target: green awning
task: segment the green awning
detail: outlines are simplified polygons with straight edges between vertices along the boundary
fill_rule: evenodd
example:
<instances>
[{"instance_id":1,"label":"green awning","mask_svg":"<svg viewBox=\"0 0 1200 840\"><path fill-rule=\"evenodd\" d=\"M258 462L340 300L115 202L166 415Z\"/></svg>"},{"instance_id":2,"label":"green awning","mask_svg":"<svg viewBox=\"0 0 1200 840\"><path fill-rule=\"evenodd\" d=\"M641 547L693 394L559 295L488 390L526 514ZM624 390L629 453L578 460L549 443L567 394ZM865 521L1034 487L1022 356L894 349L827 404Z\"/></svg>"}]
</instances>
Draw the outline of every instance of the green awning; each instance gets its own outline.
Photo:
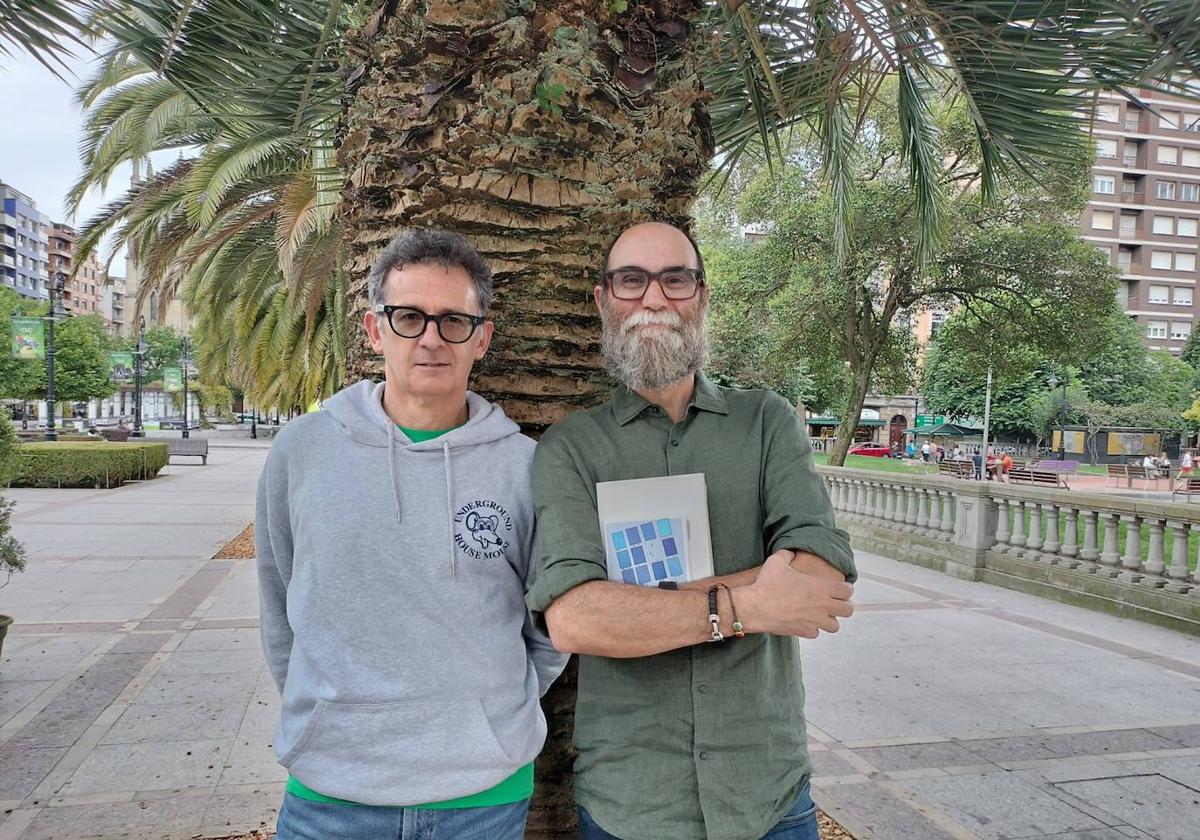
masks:
<instances>
[{"instance_id":1,"label":"green awning","mask_svg":"<svg viewBox=\"0 0 1200 840\"><path fill-rule=\"evenodd\" d=\"M948 422L931 426L909 428L905 430L905 434L911 434L917 436L942 437L982 437L982 429L975 428Z\"/></svg>"},{"instance_id":2,"label":"green awning","mask_svg":"<svg viewBox=\"0 0 1200 840\"><path fill-rule=\"evenodd\" d=\"M828 417L812 417L805 420L809 425L818 426L838 426L842 422L840 418ZM885 421L881 419L859 419L858 427L877 427L885 425Z\"/></svg>"}]
</instances>

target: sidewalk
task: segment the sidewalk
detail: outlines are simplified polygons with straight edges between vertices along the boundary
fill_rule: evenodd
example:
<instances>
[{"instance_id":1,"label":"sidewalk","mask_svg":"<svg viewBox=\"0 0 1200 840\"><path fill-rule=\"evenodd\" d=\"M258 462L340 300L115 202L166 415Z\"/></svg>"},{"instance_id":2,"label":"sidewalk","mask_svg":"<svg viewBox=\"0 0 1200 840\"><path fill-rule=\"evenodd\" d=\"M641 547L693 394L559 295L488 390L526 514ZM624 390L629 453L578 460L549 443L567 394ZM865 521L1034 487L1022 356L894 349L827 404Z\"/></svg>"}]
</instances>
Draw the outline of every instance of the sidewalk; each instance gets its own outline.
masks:
<instances>
[{"instance_id":1,"label":"sidewalk","mask_svg":"<svg viewBox=\"0 0 1200 840\"><path fill-rule=\"evenodd\" d=\"M1200 639L861 554L857 614L838 635L803 643L816 800L861 840L1126 840L1198 840L1200 822ZM30 551L29 570L0 592L0 610L17 616L0 664L0 840L45 840L215 837L272 824L285 777L269 748L279 700L260 659L254 562L208 560L252 518L254 487L266 450L213 447L208 466L174 465L166 477L110 491L10 491L18 501L14 530Z\"/></svg>"}]
</instances>

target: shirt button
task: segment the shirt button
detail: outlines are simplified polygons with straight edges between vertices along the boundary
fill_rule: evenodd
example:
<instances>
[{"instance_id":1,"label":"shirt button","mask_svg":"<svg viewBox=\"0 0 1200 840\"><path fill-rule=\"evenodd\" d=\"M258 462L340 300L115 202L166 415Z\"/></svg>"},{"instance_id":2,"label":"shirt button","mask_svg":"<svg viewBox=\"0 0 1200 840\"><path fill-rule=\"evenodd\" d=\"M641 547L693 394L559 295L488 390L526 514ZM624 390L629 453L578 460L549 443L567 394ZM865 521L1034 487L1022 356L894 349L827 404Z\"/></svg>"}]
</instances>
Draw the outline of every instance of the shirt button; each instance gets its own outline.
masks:
<instances>
[{"instance_id":1,"label":"shirt button","mask_svg":"<svg viewBox=\"0 0 1200 840\"><path fill-rule=\"evenodd\" d=\"M699 754L699 759L706 762L709 758L709 753L706 751L701 751Z\"/></svg>"},{"instance_id":2,"label":"shirt button","mask_svg":"<svg viewBox=\"0 0 1200 840\"><path fill-rule=\"evenodd\" d=\"M671 445L676 447L680 445L678 440L671 440Z\"/></svg>"},{"instance_id":3,"label":"shirt button","mask_svg":"<svg viewBox=\"0 0 1200 840\"><path fill-rule=\"evenodd\" d=\"M699 684L697 688L698 692L702 694L707 693L708 689L707 684Z\"/></svg>"}]
</instances>

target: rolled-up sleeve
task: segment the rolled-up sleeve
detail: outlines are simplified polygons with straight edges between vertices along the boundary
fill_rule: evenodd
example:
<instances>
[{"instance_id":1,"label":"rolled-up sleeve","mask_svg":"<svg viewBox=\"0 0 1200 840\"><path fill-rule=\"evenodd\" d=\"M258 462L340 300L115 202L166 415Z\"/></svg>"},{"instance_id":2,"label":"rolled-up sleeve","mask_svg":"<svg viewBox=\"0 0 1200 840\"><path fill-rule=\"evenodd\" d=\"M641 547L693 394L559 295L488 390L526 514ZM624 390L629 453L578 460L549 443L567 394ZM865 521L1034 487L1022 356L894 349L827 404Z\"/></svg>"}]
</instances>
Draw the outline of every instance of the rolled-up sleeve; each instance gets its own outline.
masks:
<instances>
[{"instance_id":1,"label":"rolled-up sleeve","mask_svg":"<svg viewBox=\"0 0 1200 840\"><path fill-rule=\"evenodd\" d=\"M537 628L546 632L544 612L554 600L587 581L607 579L606 562L596 510L594 485L586 479L551 428L539 443L534 460L533 487L538 536L535 547L533 576L527 591L526 602Z\"/></svg>"},{"instance_id":2,"label":"rolled-up sleeve","mask_svg":"<svg viewBox=\"0 0 1200 840\"><path fill-rule=\"evenodd\" d=\"M847 581L852 583L858 578L848 533L835 526L833 508L821 476L816 470L809 440L798 415L783 397L773 396L764 407L764 450L762 476L762 496L764 507L764 534L769 553L784 549L809 552L821 557L844 574Z\"/></svg>"}]
</instances>

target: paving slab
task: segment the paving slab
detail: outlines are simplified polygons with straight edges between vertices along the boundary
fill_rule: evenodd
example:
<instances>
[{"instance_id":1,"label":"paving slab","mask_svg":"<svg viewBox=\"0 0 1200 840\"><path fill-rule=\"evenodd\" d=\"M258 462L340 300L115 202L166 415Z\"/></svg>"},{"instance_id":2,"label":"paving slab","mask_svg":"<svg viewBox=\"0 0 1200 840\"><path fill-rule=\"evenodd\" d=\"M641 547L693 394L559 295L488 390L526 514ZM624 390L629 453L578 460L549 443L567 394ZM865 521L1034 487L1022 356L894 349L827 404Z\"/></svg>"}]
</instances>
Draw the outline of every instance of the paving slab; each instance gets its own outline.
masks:
<instances>
[{"instance_id":1,"label":"paving slab","mask_svg":"<svg viewBox=\"0 0 1200 840\"><path fill-rule=\"evenodd\" d=\"M54 840L91 836L169 840L217 836L273 824L286 777L271 747L280 699L260 655L255 567L251 560L214 561L211 554L253 518L254 487L266 449L213 448L208 467L176 468L155 481L109 491L20 491L14 530L36 550L28 571L3 593L22 606L0 663L0 839ZM809 721L814 735L814 796L836 816L871 840L1109 840L1175 838L1180 814L1191 820L1200 775L1200 642L1193 637L943 575L859 551L858 614L835 636L802 642Z\"/></svg>"},{"instance_id":2,"label":"paving slab","mask_svg":"<svg viewBox=\"0 0 1200 840\"><path fill-rule=\"evenodd\" d=\"M1124 822L1159 840L1195 840L1200 829L1200 791L1159 775L1141 775L1060 783L1059 788L1119 818Z\"/></svg>"}]
</instances>

